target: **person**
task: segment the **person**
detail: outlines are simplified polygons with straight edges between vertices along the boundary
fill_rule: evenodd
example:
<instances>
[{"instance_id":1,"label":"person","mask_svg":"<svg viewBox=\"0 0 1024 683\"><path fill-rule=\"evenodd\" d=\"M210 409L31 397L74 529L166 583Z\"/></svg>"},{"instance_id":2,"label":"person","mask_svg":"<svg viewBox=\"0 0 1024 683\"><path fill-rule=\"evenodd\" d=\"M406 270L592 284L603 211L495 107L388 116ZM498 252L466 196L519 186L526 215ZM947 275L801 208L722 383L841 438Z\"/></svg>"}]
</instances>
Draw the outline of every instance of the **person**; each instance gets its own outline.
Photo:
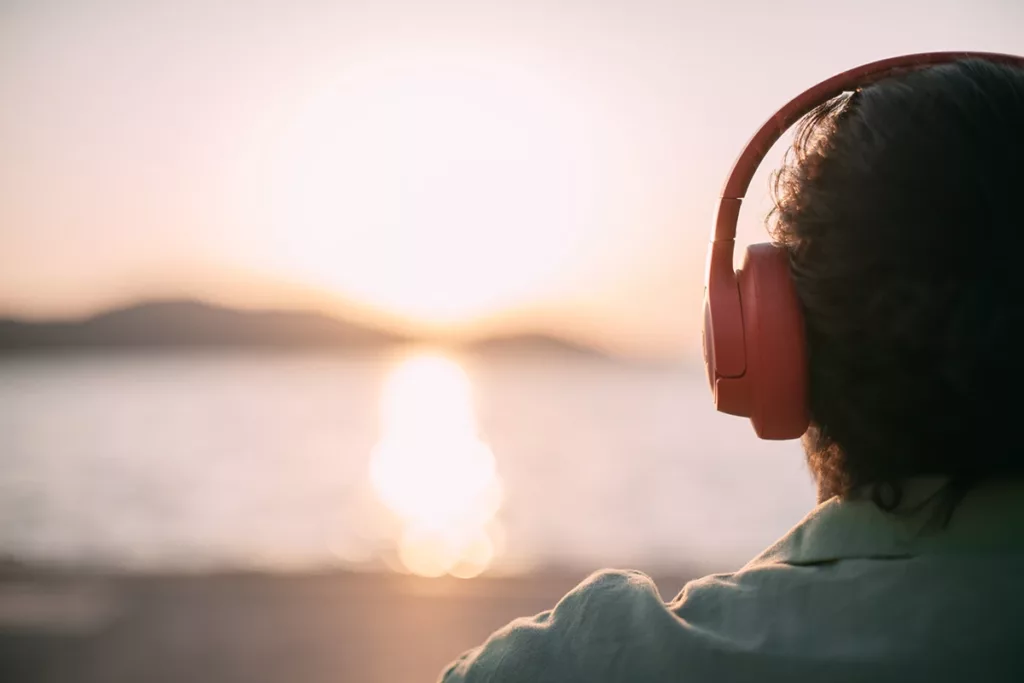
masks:
<instances>
[{"instance_id":1,"label":"person","mask_svg":"<svg viewBox=\"0 0 1024 683\"><path fill-rule=\"evenodd\" d=\"M1024 681L1024 493L1020 422L1024 381L1024 279L1018 270L1024 249L1024 66L974 57L897 71L823 102L801 119L785 163L773 178L775 205L768 219L775 247L784 251L804 320L808 421L802 444L819 492L819 505L789 533L736 572L693 580L666 604L649 578L636 571L605 570L591 575L549 611L513 622L449 665L439 676L444 683L774 681Z\"/></svg>"}]
</instances>

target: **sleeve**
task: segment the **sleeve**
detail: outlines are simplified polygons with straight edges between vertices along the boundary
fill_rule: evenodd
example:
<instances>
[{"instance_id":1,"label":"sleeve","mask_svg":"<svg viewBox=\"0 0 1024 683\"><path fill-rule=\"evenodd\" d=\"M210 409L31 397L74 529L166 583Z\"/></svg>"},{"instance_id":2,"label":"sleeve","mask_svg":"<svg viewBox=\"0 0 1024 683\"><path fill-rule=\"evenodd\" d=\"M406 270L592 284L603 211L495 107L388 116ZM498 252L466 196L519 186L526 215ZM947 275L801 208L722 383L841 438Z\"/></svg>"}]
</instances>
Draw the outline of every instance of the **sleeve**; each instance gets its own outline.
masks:
<instances>
[{"instance_id":1,"label":"sleeve","mask_svg":"<svg viewBox=\"0 0 1024 683\"><path fill-rule=\"evenodd\" d=\"M515 683L584 680L593 682L642 678L642 670L659 666L657 660L659 621L672 618L651 579L639 572L606 570L592 575L569 593L551 610L530 618L517 619L495 633L482 645L462 655L442 672L437 683Z\"/></svg>"}]
</instances>

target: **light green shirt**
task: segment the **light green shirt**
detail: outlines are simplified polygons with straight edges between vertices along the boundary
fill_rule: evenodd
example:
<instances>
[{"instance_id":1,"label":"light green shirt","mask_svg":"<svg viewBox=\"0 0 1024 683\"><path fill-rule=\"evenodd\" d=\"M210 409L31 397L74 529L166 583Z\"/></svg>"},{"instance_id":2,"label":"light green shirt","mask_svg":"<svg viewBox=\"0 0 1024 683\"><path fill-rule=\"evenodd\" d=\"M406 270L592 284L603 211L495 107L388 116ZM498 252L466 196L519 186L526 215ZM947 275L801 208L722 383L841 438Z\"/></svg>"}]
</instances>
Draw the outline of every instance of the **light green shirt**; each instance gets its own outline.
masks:
<instances>
[{"instance_id":1,"label":"light green shirt","mask_svg":"<svg viewBox=\"0 0 1024 683\"><path fill-rule=\"evenodd\" d=\"M463 655L440 675L443 683L646 682L746 681L799 683L808 682L1024 681L1024 485L1000 484L973 490L958 506L948 528L928 527L932 507L904 517L885 513L869 502L830 500L818 506L788 534L736 573L704 577L689 584L667 605L648 576L632 571L604 571L594 574L563 598L552 611L515 621L491 636L484 645ZM908 502L922 499L942 482L918 479L908 489Z\"/></svg>"}]
</instances>

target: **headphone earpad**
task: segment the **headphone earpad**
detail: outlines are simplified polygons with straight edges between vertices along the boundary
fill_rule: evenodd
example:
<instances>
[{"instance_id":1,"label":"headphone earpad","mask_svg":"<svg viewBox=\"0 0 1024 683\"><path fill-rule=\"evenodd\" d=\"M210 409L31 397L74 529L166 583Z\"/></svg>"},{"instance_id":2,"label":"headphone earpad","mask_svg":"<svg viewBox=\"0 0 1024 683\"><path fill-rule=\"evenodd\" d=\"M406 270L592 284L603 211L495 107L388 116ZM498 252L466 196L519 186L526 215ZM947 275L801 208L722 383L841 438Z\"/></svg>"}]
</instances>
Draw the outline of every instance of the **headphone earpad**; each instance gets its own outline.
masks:
<instances>
[{"instance_id":1,"label":"headphone earpad","mask_svg":"<svg viewBox=\"0 0 1024 683\"><path fill-rule=\"evenodd\" d=\"M749 398L750 419L758 435L764 439L792 439L801 437L809 425L807 398L807 361L805 332L802 312L790 272L788 255L785 249L769 243L753 244L746 250L741 268L737 273L742 312L746 355L745 383Z\"/></svg>"}]
</instances>

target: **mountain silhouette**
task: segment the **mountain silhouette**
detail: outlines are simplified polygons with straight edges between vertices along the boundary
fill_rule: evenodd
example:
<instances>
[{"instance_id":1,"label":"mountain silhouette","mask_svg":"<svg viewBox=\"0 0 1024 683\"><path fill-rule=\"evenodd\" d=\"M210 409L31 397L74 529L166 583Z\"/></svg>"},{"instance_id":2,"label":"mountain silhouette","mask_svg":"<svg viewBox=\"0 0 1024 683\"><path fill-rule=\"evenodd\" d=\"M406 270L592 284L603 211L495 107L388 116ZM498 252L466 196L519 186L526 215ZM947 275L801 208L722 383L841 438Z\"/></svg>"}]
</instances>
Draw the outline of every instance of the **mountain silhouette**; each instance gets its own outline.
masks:
<instances>
[{"instance_id":1,"label":"mountain silhouette","mask_svg":"<svg viewBox=\"0 0 1024 683\"><path fill-rule=\"evenodd\" d=\"M113 349L189 349L222 348L285 350L346 349L370 349L420 341L429 341L347 321L320 313L290 310L246 311L190 300L169 300L142 303L101 313L83 320L35 321L0 319L0 353ZM554 337L529 334L487 338L458 345L464 350L476 353L518 354L549 353L597 354L591 350Z\"/></svg>"},{"instance_id":2,"label":"mountain silhouette","mask_svg":"<svg viewBox=\"0 0 1024 683\"><path fill-rule=\"evenodd\" d=\"M183 300L150 302L105 312L83 320L36 322L0 319L0 350L26 350L125 347L252 347L275 348L353 347L389 344L404 341L399 335L342 321L322 314L297 311L242 311L194 301Z\"/></svg>"}]
</instances>

